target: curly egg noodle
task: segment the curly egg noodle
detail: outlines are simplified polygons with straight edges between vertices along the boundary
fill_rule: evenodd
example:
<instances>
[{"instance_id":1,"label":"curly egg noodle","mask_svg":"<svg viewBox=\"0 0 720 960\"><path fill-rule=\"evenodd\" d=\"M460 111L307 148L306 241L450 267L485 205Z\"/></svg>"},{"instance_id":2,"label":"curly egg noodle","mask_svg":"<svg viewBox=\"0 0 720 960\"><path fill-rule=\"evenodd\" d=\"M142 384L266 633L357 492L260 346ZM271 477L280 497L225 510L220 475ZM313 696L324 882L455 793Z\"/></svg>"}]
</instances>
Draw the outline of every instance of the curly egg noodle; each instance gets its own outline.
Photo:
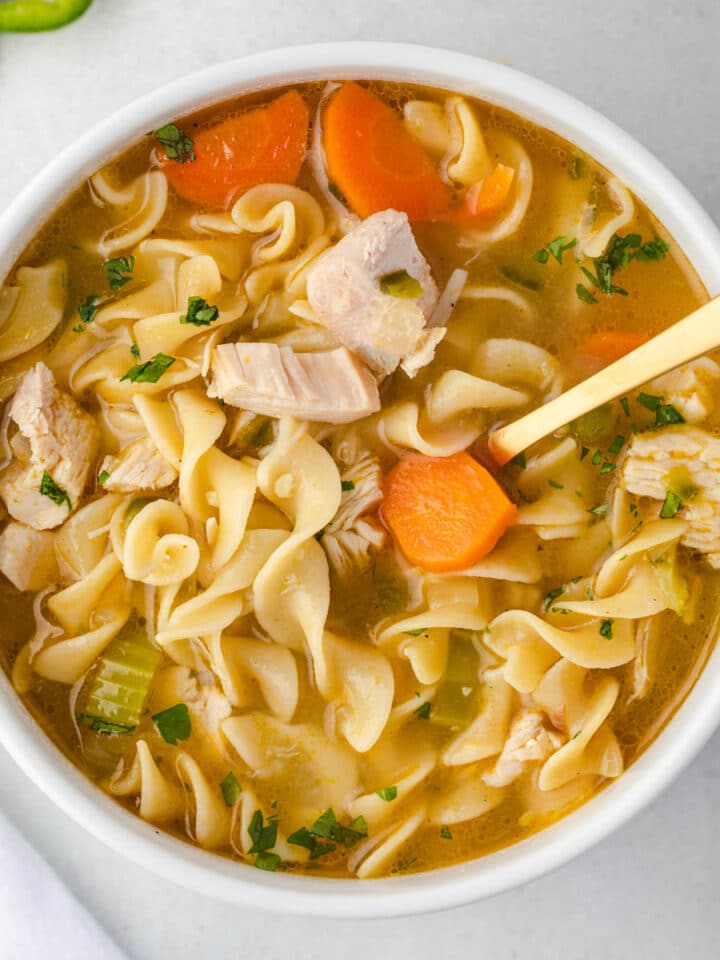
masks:
<instances>
[{"instance_id":1,"label":"curly egg noodle","mask_svg":"<svg viewBox=\"0 0 720 960\"><path fill-rule=\"evenodd\" d=\"M245 387L247 400L222 396L214 368L220 347L269 344L265 357L338 356L345 350L342 329L324 321L307 286L314 264L343 248L361 223L349 188L333 180L333 134L323 127L324 112L342 85L298 88L312 115L307 157L296 178L266 178L230 194L223 210L176 193L172 162L152 142L137 146L96 175L49 221L0 289L2 661L34 716L86 775L142 818L206 849L266 868L365 878L416 871L472 858L524 837L580 804L620 773L639 754L684 697L709 647L720 530L713 506L668 439L671 475L658 467L647 490L645 463L662 435L641 395L550 437L497 476L518 510L497 544L462 568L412 564L382 516L386 477L405 458L450 458L469 449L480 460L486 431L550 399L610 358L582 350L598 330L652 332L688 311L699 299L697 284L678 250L621 267L632 301L592 285L584 298L576 289L622 234L655 238L661 229L621 183L571 146L509 113L424 88L372 87L395 110L394 127L421 153L451 202L472 212L410 225L439 290L426 318L401 288L388 319L439 331L417 345L418 355L385 377L355 363L380 400L349 422L273 413ZM675 410L667 431L714 431L719 369L709 358L654 387L655 403ZM165 139L259 107L240 103L163 129ZM25 421L17 398L37 379L46 405ZM488 183L512 182L496 210ZM81 444L67 418L92 418ZM291 385L321 403L323 384ZM291 390L278 372L272 390Z\"/></svg>"}]
</instances>

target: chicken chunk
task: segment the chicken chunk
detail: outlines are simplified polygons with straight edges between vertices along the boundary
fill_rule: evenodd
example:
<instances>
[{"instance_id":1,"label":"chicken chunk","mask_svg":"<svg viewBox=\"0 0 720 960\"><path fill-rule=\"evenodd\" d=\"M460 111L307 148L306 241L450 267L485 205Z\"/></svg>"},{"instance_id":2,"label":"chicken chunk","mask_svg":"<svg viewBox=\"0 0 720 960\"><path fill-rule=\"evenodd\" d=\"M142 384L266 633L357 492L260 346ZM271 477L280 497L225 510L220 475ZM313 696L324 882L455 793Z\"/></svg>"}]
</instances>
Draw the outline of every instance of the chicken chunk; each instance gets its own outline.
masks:
<instances>
[{"instance_id":1,"label":"chicken chunk","mask_svg":"<svg viewBox=\"0 0 720 960\"><path fill-rule=\"evenodd\" d=\"M99 476L107 475L103 480L102 486L106 491L117 492L155 491L170 486L177 478L177 471L163 456L149 436L129 444L118 457L107 455L101 463Z\"/></svg>"},{"instance_id":2,"label":"chicken chunk","mask_svg":"<svg viewBox=\"0 0 720 960\"><path fill-rule=\"evenodd\" d=\"M702 357L657 378L647 385L648 393L662 395L665 402L672 404L682 415L687 423L698 423L707 419L714 410L714 396L720 377L720 366L710 358Z\"/></svg>"},{"instance_id":3,"label":"chicken chunk","mask_svg":"<svg viewBox=\"0 0 720 960\"><path fill-rule=\"evenodd\" d=\"M620 484L634 496L647 497L663 502L670 489L680 497L683 505L678 509L678 515L689 522L689 528L680 542L705 554L712 567L720 568L720 440L703 430L688 425L660 431L635 435L628 448L621 467Z\"/></svg>"},{"instance_id":4,"label":"chicken chunk","mask_svg":"<svg viewBox=\"0 0 720 960\"><path fill-rule=\"evenodd\" d=\"M510 784L520 776L528 763L545 760L563 744L565 738L561 734L546 727L542 713L535 710L523 709L512 722L508 736L493 770L483 775L484 782L490 786L501 787Z\"/></svg>"},{"instance_id":5,"label":"chicken chunk","mask_svg":"<svg viewBox=\"0 0 720 960\"><path fill-rule=\"evenodd\" d=\"M273 417L292 416L302 419L339 424L357 420L379 410L380 402L376 381L364 365L344 347L317 353L295 353L291 348L271 343L241 343L218 345L213 352L211 367L213 380L208 391L208 396L221 398L230 405Z\"/></svg>"},{"instance_id":6,"label":"chicken chunk","mask_svg":"<svg viewBox=\"0 0 720 960\"><path fill-rule=\"evenodd\" d=\"M35 530L21 523L10 521L0 535L0 570L19 591L37 591L58 581L59 576L54 543L54 534L48 531Z\"/></svg>"},{"instance_id":7,"label":"chicken chunk","mask_svg":"<svg viewBox=\"0 0 720 960\"><path fill-rule=\"evenodd\" d=\"M70 396L57 387L51 371L42 363L38 363L24 374L9 409L10 421L19 429L10 442L16 457L0 477L0 493L11 516L37 530L49 529L60 525L77 505L83 491L98 448L99 432L91 416Z\"/></svg>"},{"instance_id":8,"label":"chicken chunk","mask_svg":"<svg viewBox=\"0 0 720 960\"><path fill-rule=\"evenodd\" d=\"M380 374L390 374L403 361L425 346L424 360L431 360L436 343L422 338L439 294L428 265L417 246L406 214L386 209L369 217L333 247L321 255L308 271L307 286L308 298L322 324L332 331L343 344ZM400 286L394 288L387 282L394 275L400 276ZM413 280L419 284L418 295L413 297Z\"/></svg>"},{"instance_id":9,"label":"chicken chunk","mask_svg":"<svg viewBox=\"0 0 720 960\"><path fill-rule=\"evenodd\" d=\"M370 551L379 549L385 541L385 531L377 522L368 516L377 509L383 499L382 476L379 460L366 453L341 474L343 489L341 503L336 515L324 529L320 542L336 572L345 577L366 569L370 564Z\"/></svg>"}]
</instances>

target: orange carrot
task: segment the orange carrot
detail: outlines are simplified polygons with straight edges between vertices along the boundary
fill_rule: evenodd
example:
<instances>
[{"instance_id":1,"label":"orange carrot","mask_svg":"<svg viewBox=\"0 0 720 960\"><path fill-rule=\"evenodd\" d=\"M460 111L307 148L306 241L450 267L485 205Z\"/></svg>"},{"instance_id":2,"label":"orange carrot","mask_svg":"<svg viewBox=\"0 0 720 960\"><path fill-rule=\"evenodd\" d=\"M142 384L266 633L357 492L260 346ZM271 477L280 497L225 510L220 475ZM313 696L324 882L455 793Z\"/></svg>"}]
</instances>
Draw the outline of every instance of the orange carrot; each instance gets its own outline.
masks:
<instances>
[{"instance_id":1,"label":"orange carrot","mask_svg":"<svg viewBox=\"0 0 720 960\"><path fill-rule=\"evenodd\" d=\"M258 184L272 182L295 183L305 156L309 123L309 109L298 92L293 90L283 94L269 103L234 116L197 134L193 144L195 160L182 163L169 159L163 150L158 150L157 161L180 196L196 204L213 207L228 206L239 194Z\"/></svg>"},{"instance_id":2,"label":"orange carrot","mask_svg":"<svg viewBox=\"0 0 720 960\"><path fill-rule=\"evenodd\" d=\"M434 163L406 129L398 113L371 92L354 82L347 82L332 95L323 114L323 143L330 179L346 197L352 209L362 217L389 208L404 211L412 221L429 221L441 218L451 205L452 195L450 188L442 179Z\"/></svg>"},{"instance_id":3,"label":"orange carrot","mask_svg":"<svg viewBox=\"0 0 720 960\"><path fill-rule=\"evenodd\" d=\"M515 176L515 169L498 163L492 172L483 180L467 192L466 207L472 219L487 220L498 215L506 205Z\"/></svg>"},{"instance_id":4,"label":"orange carrot","mask_svg":"<svg viewBox=\"0 0 720 960\"><path fill-rule=\"evenodd\" d=\"M490 552L516 516L516 508L489 472L464 451L446 458L432 458L419 455L409 456L397 463L387 476L385 483L382 516L402 552L411 563L433 572L446 572L466 569Z\"/></svg>"},{"instance_id":5,"label":"orange carrot","mask_svg":"<svg viewBox=\"0 0 720 960\"><path fill-rule=\"evenodd\" d=\"M590 336L580 347L578 352L581 356L605 365L609 364L631 352L646 342L649 337L634 331L608 330Z\"/></svg>"}]
</instances>

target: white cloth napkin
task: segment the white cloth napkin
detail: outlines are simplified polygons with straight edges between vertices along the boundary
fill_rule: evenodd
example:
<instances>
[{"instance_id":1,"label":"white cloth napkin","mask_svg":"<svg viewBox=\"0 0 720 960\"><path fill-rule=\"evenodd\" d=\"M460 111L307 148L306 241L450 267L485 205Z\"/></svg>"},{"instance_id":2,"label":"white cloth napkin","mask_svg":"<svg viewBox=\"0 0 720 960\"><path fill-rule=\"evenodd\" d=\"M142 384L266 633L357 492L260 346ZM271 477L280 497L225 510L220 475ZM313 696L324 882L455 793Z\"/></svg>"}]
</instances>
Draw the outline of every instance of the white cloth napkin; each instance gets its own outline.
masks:
<instances>
[{"instance_id":1,"label":"white cloth napkin","mask_svg":"<svg viewBox=\"0 0 720 960\"><path fill-rule=\"evenodd\" d=\"M121 960L128 960L92 916L75 898L48 864L26 841L0 812L0 957L15 960Z\"/></svg>"}]
</instances>

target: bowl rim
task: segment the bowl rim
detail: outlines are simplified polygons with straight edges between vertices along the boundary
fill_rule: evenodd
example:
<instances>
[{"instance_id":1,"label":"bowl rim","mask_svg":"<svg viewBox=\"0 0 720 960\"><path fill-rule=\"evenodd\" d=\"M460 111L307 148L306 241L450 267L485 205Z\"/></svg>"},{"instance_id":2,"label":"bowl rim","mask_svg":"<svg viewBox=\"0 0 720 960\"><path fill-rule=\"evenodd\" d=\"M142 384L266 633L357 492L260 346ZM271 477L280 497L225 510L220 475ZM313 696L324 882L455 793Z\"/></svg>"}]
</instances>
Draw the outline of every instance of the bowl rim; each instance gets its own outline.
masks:
<instances>
[{"instance_id":1,"label":"bowl rim","mask_svg":"<svg viewBox=\"0 0 720 960\"><path fill-rule=\"evenodd\" d=\"M420 874L364 882L266 873L179 841L123 809L81 774L32 718L0 670L0 741L19 766L63 811L105 844L159 875L197 891L245 906L311 915L342 917L385 917L433 912L492 896L546 874L582 853L648 805L696 755L720 723L720 644L714 649L682 705L647 750L623 775L565 818L518 843L473 861ZM101 121L54 158L25 188L0 217L0 278L4 277L33 234L77 184L150 129L211 104L257 90L317 79L383 79L419 83L464 93L511 110L555 132L591 155L627 184L670 232L711 294L720 293L720 231L684 186L648 151L608 119L562 91L511 68L455 51L424 46L370 41L311 44L274 49L216 65L178 79L143 96Z\"/></svg>"}]
</instances>

